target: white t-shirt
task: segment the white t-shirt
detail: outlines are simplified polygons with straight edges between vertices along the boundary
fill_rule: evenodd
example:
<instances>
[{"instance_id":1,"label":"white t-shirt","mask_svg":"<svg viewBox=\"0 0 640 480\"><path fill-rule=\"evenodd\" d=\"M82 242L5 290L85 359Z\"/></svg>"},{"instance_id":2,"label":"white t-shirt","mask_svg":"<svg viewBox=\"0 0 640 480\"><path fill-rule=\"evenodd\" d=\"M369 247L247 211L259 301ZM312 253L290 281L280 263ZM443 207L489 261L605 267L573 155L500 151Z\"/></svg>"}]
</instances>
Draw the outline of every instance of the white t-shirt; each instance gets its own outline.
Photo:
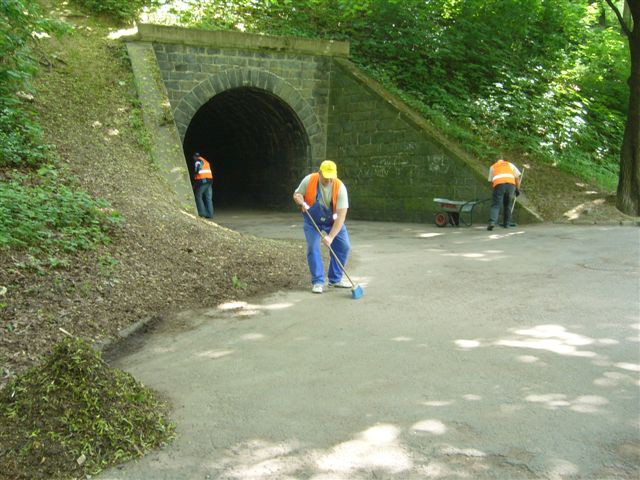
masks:
<instances>
[{"instance_id":1,"label":"white t-shirt","mask_svg":"<svg viewBox=\"0 0 640 480\"><path fill-rule=\"evenodd\" d=\"M325 186L319 180L318 186L320 193L320 202L324 207L328 209L331 207L331 203L333 186L332 182ZM336 210L345 208L349 208L348 195L346 187L342 181L338 192ZM311 174L305 176L298 187L294 192L305 195L310 180Z\"/></svg>"}]
</instances>

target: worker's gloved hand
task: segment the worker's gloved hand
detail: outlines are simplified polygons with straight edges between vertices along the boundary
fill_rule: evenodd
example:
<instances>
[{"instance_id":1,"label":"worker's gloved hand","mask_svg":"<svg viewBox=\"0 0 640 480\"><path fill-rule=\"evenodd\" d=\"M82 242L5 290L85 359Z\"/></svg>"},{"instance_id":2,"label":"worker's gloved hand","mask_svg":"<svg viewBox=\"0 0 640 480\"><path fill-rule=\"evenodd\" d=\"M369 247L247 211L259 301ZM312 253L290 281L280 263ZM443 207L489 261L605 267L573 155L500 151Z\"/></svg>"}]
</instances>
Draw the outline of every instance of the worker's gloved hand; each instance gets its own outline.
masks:
<instances>
[{"instance_id":1,"label":"worker's gloved hand","mask_svg":"<svg viewBox=\"0 0 640 480\"><path fill-rule=\"evenodd\" d=\"M322 240L325 245L330 246L334 238L327 234L326 234L322 236Z\"/></svg>"},{"instance_id":2,"label":"worker's gloved hand","mask_svg":"<svg viewBox=\"0 0 640 480\"><path fill-rule=\"evenodd\" d=\"M516 188L515 191L515 195L517 198L520 194L520 192L519 188Z\"/></svg>"}]
</instances>

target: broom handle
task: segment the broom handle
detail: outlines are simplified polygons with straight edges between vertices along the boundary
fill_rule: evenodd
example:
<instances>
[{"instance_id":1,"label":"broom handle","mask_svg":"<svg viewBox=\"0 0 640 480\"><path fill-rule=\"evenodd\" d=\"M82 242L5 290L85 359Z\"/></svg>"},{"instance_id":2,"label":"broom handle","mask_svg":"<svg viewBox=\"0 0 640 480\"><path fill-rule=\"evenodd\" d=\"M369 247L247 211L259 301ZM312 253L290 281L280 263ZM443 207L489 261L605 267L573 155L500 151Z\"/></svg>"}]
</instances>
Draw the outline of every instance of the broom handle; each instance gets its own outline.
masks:
<instances>
[{"instance_id":1,"label":"broom handle","mask_svg":"<svg viewBox=\"0 0 640 480\"><path fill-rule=\"evenodd\" d=\"M351 279L345 269L342 263L339 259L330 245L327 245L331 253L343 272L347 277L353 288L355 288L355 284ZM306 206L302 206L303 210L311 221L316 230L323 239L327 235L320 230L313 218L310 214Z\"/></svg>"},{"instance_id":2,"label":"broom handle","mask_svg":"<svg viewBox=\"0 0 640 480\"><path fill-rule=\"evenodd\" d=\"M516 195L515 197L514 195L514 200L512 205L511 208L511 213L513 213L517 199ZM517 187L518 188L519 188L522 182L522 179L524 175L524 166L520 176L520 181Z\"/></svg>"}]
</instances>

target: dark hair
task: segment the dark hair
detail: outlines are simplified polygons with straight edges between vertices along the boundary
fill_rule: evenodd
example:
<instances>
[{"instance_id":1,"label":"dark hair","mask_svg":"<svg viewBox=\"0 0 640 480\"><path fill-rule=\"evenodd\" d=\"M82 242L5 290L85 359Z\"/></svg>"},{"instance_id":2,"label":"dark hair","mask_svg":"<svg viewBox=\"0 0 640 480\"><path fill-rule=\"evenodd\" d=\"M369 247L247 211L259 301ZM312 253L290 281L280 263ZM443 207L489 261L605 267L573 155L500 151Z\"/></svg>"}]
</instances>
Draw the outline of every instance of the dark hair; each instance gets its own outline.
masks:
<instances>
[{"instance_id":1,"label":"dark hair","mask_svg":"<svg viewBox=\"0 0 640 480\"><path fill-rule=\"evenodd\" d=\"M200 153L196 152L192 155L195 157L199 157L200 155Z\"/></svg>"}]
</instances>

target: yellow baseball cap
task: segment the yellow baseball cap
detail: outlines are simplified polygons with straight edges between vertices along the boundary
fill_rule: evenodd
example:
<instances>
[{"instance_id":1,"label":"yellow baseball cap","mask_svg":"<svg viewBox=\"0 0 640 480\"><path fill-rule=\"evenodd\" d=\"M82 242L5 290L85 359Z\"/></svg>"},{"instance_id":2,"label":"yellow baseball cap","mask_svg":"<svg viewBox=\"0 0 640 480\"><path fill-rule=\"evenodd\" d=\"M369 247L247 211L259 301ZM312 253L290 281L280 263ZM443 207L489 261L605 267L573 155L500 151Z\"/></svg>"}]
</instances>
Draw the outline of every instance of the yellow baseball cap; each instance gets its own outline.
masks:
<instances>
[{"instance_id":1,"label":"yellow baseball cap","mask_svg":"<svg viewBox=\"0 0 640 480\"><path fill-rule=\"evenodd\" d=\"M333 161L329 160L324 160L320 165L319 169L325 179L333 179L337 178L337 166Z\"/></svg>"}]
</instances>

